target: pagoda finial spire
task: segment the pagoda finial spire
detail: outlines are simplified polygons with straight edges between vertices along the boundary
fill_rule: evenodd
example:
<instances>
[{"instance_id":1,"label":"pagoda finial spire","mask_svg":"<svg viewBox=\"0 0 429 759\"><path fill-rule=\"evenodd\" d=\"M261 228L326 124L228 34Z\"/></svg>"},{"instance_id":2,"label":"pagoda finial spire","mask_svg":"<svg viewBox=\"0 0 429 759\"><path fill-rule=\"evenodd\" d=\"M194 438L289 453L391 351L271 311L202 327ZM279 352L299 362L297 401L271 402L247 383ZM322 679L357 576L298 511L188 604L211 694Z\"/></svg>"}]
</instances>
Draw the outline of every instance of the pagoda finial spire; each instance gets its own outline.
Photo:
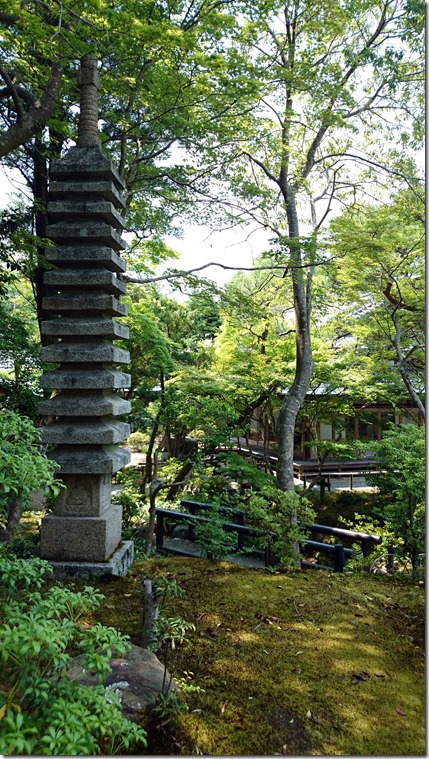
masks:
<instances>
[{"instance_id":1,"label":"pagoda finial spire","mask_svg":"<svg viewBox=\"0 0 429 759\"><path fill-rule=\"evenodd\" d=\"M80 70L78 73L78 82L80 86L80 113L78 125L78 134L77 147L92 146L100 146L100 141L98 127L98 92L100 87L100 83L98 69L98 61L94 56L87 54L81 60Z\"/></svg>"}]
</instances>

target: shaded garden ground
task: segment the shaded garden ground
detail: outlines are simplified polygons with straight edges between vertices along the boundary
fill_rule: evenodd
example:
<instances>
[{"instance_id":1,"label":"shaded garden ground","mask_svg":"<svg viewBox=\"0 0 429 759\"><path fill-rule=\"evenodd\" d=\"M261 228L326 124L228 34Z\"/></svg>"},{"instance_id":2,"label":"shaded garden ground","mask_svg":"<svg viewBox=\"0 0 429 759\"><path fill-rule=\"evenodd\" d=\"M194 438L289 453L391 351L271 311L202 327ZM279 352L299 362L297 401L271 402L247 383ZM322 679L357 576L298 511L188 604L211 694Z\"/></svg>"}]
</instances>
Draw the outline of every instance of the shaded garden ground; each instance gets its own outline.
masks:
<instances>
[{"instance_id":1,"label":"shaded garden ground","mask_svg":"<svg viewBox=\"0 0 429 759\"><path fill-rule=\"evenodd\" d=\"M164 613L195 623L195 631L188 632L185 643L178 649L177 674L204 690L185 694L189 710L172 718L161 731L152 732L148 754L219 755L424 755L425 710L424 645L424 591L406 578L355 574L336 574L325 571L274 574L220 562L183 558L154 558L134 565L128 577L113 579L98 586L107 597L96 615L96 620L128 634L134 643L139 643L142 623L142 578L163 575L176 579L185 591L184 597L172 599Z\"/></svg>"}]
</instances>

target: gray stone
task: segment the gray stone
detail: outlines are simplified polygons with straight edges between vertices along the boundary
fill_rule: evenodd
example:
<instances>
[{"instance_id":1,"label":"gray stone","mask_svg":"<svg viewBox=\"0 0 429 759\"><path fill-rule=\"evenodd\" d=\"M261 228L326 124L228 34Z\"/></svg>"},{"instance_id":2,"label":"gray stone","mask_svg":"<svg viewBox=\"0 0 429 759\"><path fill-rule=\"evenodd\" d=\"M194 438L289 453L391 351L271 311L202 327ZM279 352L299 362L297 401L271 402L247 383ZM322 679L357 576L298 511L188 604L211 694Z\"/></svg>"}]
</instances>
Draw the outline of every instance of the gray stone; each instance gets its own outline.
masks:
<instances>
[{"instance_id":1,"label":"gray stone","mask_svg":"<svg viewBox=\"0 0 429 759\"><path fill-rule=\"evenodd\" d=\"M48 514L42 521L40 536L40 552L44 559L57 561L78 561L101 562L106 561L118 546L121 538L121 530L122 508L117 505L113 505L99 517L61 516L54 514Z\"/></svg>"},{"instance_id":2,"label":"gray stone","mask_svg":"<svg viewBox=\"0 0 429 759\"><path fill-rule=\"evenodd\" d=\"M27 509L33 511L44 511L46 507L46 498L44 486L37 491L38 492L32 494L30 498L30 503Z\"/></svg>"},{"instance_id":3,"label":"gray stone","mask_svg":"<svg viewBox=\"0 0 429 759\"><path fill-rule=\"evenodd\" d=\"M38 404L38 413L43 416L106 416L111 415L116 416L130 413L132 403L113 394L99 395L86 395L82 392L74 394L61 392L54 397Z\"/></svg>"},{"instance_id":4,"label":"gray stone","mask_svg":"<svg viewBox=\"0 0 429 759\"><path fill-rule=\"evenodd\" d=\"M122 194L120 194L113 183L108 181L87 181L83 182L63 181L52 181L49 186L49 197L53 199L74 197L78 198L83 197L94 196L98 198L103 198L119 208L125 209L126 201Z\"/></svg>"},{"instance_id":5,"label":"gray stone","mask_svg":"<svg viewBox=\"0 0 429 759\"><path fill-rule=\"evenodd\" d=\"M87 445L108 445L122 442L128 438L131 432L130 425L124 422L114 419L106 421L95 418L87 422L76 421L64 422L54 422L42 428L42 436L43 442L48 444Z\"/></svg>"},{"instance_id":6,"label":"gray stone","mask_svg":"<svg viewBox=\"0 0 429 759\"><path fill-rule=\"evenodd\" d=\"M85 474L64 474L61 478L66 487L61 490L56 501L55 516L102 516L103 512L111 506L112 478L110 474L101 475Z\"/></svg>"},{"instance_id":7,"label":"gray stone","mask_svg":"<svg viewBox=\"0 0 429 759\"><path fill-rule=\"evenodd\" d=\"M112 671L106 675L105 685L108 690L113 690L118 694L122 704L124 716L131 720L139 722L149 702L163 691L163 686L165 678L164 692L170 680L170 673L165 671L164 667L155 654L145 649L131 644L131 649L122 657L113 657L110 662ZM98 686L98 679L93 670L86 671L82 665L83 657L76 657L74 666L67 675L83 685ZM177 687L173 679L171 689L177 693Z\"/></svg>"},{"instance_id":8,"label":"gray stone","mask_svg":"<svg viewBox=\"0 0 429 759\"><path fill-rule=\"evenodd\" d=\"M131 375L110 369L105 369L83 370L76 368L71 369L59 369L44 373L40 379L41 387L60 390L65 389L75 390L108 389L122 389L129 388L131 384Z\"/></svg>"},{"instance_id":9,"label":"gray stone","mask_svg":"<svg viewBox=\"0 0 429 759\"><path fill-rule=\"evenodd\" d=\"M74 580L89 580L96 577L101 578L106 578L112 576L125 576L130 566L132 565L134 556L134 545L132 541L122 541L119 546L107 562L50 561L50 563L53 568L55 577L59 579Z\"/></svg>"},{"instance_id":10,"label":"gray stone","mask_svg":"<svg viewBox=\"0 0 429 759\"><path fill-rule=\"evenodd\" d=\"M109 316L126 316L128 312L127 306L121 303L113 295L90 293L75 293L43 297L42 305L45 310L49 311L51 310L59 313L66 312L76 311L80 312L85 311L99 311Z\"/></svg>"},{"instance_id":11,"label":"gray stone","mask_svg":"<svg viewBox=\"0 0 429 759\"><path fill-rule=\"evenodd\" d=\"M87 198L82 200L71 198L66 200L58 200L48 202L47 207L48 218L50 223L66 220L71 216L74 222L81 216L85 224L91 223L93 216L96 223L102 219L114 227L124 229L126 224L111 202L103 200Z\"/></svg>"},{"instance_id":12,"label":"gray stone","mask_svg":"<svg viewBox=\"0 0 429 759\"><path fill-rule=\"evenodd\" d=\"M111 225L105 223L88 220L87 222L77 221L75 223L69 222L59 222L47 226L47 236L54 241L68 243L75 240L86 242L99 242L116 250L123 250L128 247L127 243Z\"/></svg>"},{"instance_id":13,"label":"gray stone","mask_svg":"<svg viewBox=\"0 0 429 759\"><path fill-rule=\"evenodd\" d=\"M118 322L108 318L86 317L83 319L59 317L41 323L41 330L43 334L61 337L64 336L86 336L90 337L94 336L107 337L113 339L127 339L129 336L129 328Z\"/></svg>"},{"instance_id":14,"label":"gray stone","mask_svg":"<svg viewBox=\"0 0 429 759\"><path fill-rule=\"evenodd\" d=\"M53 164L50 169L50 178L54 180L65 180L69 179L86 181L101 180L113 181L119 191L125 190L125 183L99 146L95 146L79 147L75 146L70 148L67 154Z\"/></svg>"},{"instance_id":15,"label":"gray stone","mask_svg":"<svg viewBox=\"0 0 429 759\"><path fill-rule=\"evenodd\" d=\"M129 449L125 448L119 448L114 445L91 449L87 447L83 449L73 449L73 447L67 448L63 445L47 453L48 458L56 461L59 464L58 475L79 473L88 474L112 474L130 463L131 459L131 453Z\"/></svg>"},{"instance_id":16,"label":"gray stone","mask_svg":"<svg viewBox=\"0 0 429 759\"><path fill-rule=\"evenodd\" d=\"M87 264L91 266L99 265L116 272L124 272L126 269L126 264L120 257L117 252L108 247L102 246L80 246L67 245L59 247L51 247L45 249L45 257L49 262L56 263L71 263L79 265Z\"/></svg>"},{"instance_id":17,"label":"gray stone","mask_svg":"<svg viewBox=\"0 0 429 759\"><path fill-rule=\"evenodd\" d=\"M119 296L125 293L126 289L126 283L121 280L110 271L101 269L68 269L62 268L46 272L44 278L45 284L60 287L98 287L114 295Z\"/></svg>"},{"instance_id":18,"label":"gray stone","mask_svg":"<svg viewBox=\"0 0 429 759\"><path fill-rule=\"evenodd\" d=\"M43 347L41 351L41 357L43 361L52 362L78 363L93 362L107 363L107 362L128 364L130 361L130 356L129 352L108 343L69 343L62 342Z\"/></svg>"}]
</instances>

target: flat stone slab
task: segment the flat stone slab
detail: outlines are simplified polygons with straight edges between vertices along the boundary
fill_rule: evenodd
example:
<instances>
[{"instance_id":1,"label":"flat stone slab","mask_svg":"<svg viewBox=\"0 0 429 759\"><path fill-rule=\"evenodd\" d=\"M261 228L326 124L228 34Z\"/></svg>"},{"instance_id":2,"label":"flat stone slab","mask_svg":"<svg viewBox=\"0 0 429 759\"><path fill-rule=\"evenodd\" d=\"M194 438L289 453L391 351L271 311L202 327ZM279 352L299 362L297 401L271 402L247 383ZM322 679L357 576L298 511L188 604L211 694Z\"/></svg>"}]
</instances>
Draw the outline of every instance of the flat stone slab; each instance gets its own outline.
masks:
<instances>
[{"instance_id":1,"label":"flat stone slab","mask_svg":"<svg viewBox=\"0 0 429 759\"><path fill-rule=\"evenodd\" d=\"M131 432L130 424L114 419L110 421L100 420L96 418L88 422L72 421L74 422L54 422L42 428L42 439L44 443L52 444L83 445L108 445L122 442L128 438Z\"/></svg>"},{"instance_id":2,"label":"flat stone slab","mask_svg":"<svg viewBox=\"0 0 429 759\"><path fill-rule=\"evenodd\" d=\"M119 448L114 445L110 446L105 446L91 450L88 447L83 450L73 450L72 446L68 448L60 446L54 450L48 452L47 457L52 460L54 460L60 465L57 474L112 474L129 464L131 460L131 451L126 448Z\"/></svg>"},{"instance_id":3,"label":"flat stone slab","mask_svg":"<svg viewBox=\"0 0 429 759\"><path fill-rule=\"evenodd\" d=\"M115 691L121 700L124 716L131 720L139 722L150 700L163 692L164 667L155 654L146 649L131 644L131 649L122 657L113 657L109 663L113 671L106 676L105 685L108 690ZM83 685L98 686L98 679L92 670L86 671L81 665L82 657L77 657L75 666L67 675ZM167 670L165 679L167 686L170 681L170 675ZM173 679L171 689L177 693L177 687Z\"/></svg>"},{"instance_id":4,"label":"flat stone slab","mask_svg":"<svg viewBox=\"0 0 429 759\"><path fill-rule=\"evenodd\" d=\"M80 246L66 245L59 247L54 247L46 248L44 254L47 261L54 263L63 263L80 265L85 264L92 266L95 264L101 265L110 270L123 273L126 269L126 264L120 257L117 252L111 248L103 246Z\"/></svg>"},{"instance_id":5,"label":"flat stone slab","mask_svg":"<svg viewBox=\"0 0 429 759\"><path fill-rule=\"evenodd\" d=\"M53 398L42 402L38 404L38 413L43 416L107 416L109 415L116 416L130 413L132 403L114 394L102 395L87 395L83 392L76 394L69 394L62 392Z\"/></svg>"},{"instance_id":6,"label":"flat stone slab","mask_svg":"<svg viewBox=\"0 0 429 759\"><path fill-rule=\"evenodd\" d=\"M127 364L131 361L129 352L108 343L89 344L83 343L62 343L42 347L41 356L43 361L51 362L80 363L92 362L101 363L122 363Z\"/></svg>"},{"instance_id":7,"label":"flat stone slab","mask_svg":"<svg viewBox=\"0 0 429 759\"><path fill-rule=\"evenodd\" d=\"M114 295L119 296L126 293L126 283L121 280L110 271L101 269L74 269L63 268L44 272L44 284L60 287L96 287L101 288Z\"/></svg>"},{"instance_id":8,"label":"flat stone slab","mask_svg":"<svg viewBox=\"0 0 429 759\"><path fill-rule=\"evenodd\" d=\"M108 294L87 293L83 294L75 293L73 294L64 294L44 297L42 304L44 309L48 311L63 312L92 312L96 311L111 316L126 316L128 312L127 306L112 295Z\"/></svg>"},{"instance_id":9,"label":"flat stone slab","mask_svg":"<svg viewBox=\"0 0 429 759\"><path fill-rule=\"evenodd\" d=\"M120 228L125 229L125 222L123 218L109 201L89 198L82 200L72 198L63 200L49 201L47 205L48 218L50 223L65 220L70 217L75 220L80 216L84 219L84 225L90 221L90 217L95 217L97 221L102 219L117 229Z\"/></svg>"},{"instance_id":10,"label":"flat stone slab","mask_svg":"<svg viewBox=\"0 0 429 759\"><path fill-rule=\"evenodd\" d=\"M99 242L116 250L124 250L128 248L126 241L120 235L115 228L108 224L89 220L88 222L78 221L74 223L70 222L59 222L48 225L46 233L47 237L55 241L60 242L69 243L74 240L86 242L87 241Z\"/></svg>"},{"instance_id":11,"label":"flat stone slab","mask_svg":"<svg viewBox=\"0 0 429 759\"><path fill-rule=\"evenodd\" d=\"M84 183L85 181L102 180L112 181L120 192L125 189L125 183L116 170L110 161L99 146L73 146L68 151L66 155L51 165L49 178L60 181L70 179L75 181L80 180Z\"/></svg>"},{"instance_id":12,"label":"flat stone slab","mask_svg":"<svg viewBox=\"0 0 429 759\"><path fill-rule=\"evenodd\" d=\"M85 181L84 183L64 180L66 181L51 181L49 187L49 197L55 199L73 196L78 197L90 195L99 198L101 197L110 202L117 207L121 208L125 208L126 204L125 198L117 189L113 182L109 181Z\"/></svg>"},{"instance_id":13,"label":"flat stone slab","mask_svg":"<svg viewBox=\"0 0 429 759\"><path fill-rule=\"evenodd\" d=\"M129 336L129 328L121 323L108 318L87 317L83 319L59 317L41 323L41 330L43 334L61 337L64 336L86 336L90 337L94 336L107 337L113 339L127 339Z\"/></svg>"},{"instance_id":14,"label":"flat stone slab","mask_svg":"<svg viewBox=\"0 0 429 759\"><path fill-rule=\"evenodd\" d=\"M94 578L103 578L113 576L125 576L134 559L134 545L132 541L122 541L111 557L105 562L49 561L54 571L54 576L59 579L74 580L84 580Z\"/></svg>"},{"instance_id":15,"label":"flat stone slab","mask_svg":"<svg viewBox=\"0 0 429 759\"><path fill-rule=\"evenodd\" d=\"M105 389L125 389L131 387L131 375L123 372L107 369L83 370L77 368L75 369L59 369L47 372L40 377L40 386L44 388L63 390L62 389L78 390Z\"/></svg>"}]
</instances>

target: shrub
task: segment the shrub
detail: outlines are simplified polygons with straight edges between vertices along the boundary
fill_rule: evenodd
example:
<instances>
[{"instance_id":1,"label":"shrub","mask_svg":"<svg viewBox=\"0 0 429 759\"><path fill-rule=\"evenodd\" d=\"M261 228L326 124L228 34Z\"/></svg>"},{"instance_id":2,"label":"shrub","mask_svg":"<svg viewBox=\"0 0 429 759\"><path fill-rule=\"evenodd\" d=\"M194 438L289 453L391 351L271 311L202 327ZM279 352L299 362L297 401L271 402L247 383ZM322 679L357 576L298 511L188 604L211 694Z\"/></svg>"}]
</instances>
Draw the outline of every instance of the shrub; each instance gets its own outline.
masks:
<instances>
[{"instance_id":1,"label":"shrub","mask_svg":"<svg viewBox=\"0 0 429 759\"><path fill-rule=\"evenodd\" d=\"M134 451L138 452L142 452L148 443L148 438L147 434L139 431L135 431L128 437L127 441L127 445L129 445Z\"/></svg>"},{"instance_id":2,"label":"shrub","mask_svg":"<svg viewBox=\"0 0 429 759\"><path fill-rule=\"evenodd\" d=\"M194 528L194 532L196 537L196 541L199 545L201 549L201 555L216 560L220 560L230 553L236 548L237 542L237 537L235 533L231 534L224 531L222 525L225 520L215 507L211 510L203 514L208 520L205 522L197 522Z\"/></svg>"},{"instance_id":3,"label":"shrub","mask_svg":"<svg viewBox=\"0 0 429 759\"><path fill-rule=\"evenodd\" d=\"M57 585L44 588L44 575L52 570L46 562L40 559L26 560L8 556L2 548L0 552L0 586L3 622L0 632L0 654L2 665L0 680L0 753L7 755L111 755L136 746L146 746L146 733L122 715L118 698L102 686L113 651L122 654L127 650L128 641L115 630L98 624L91 627L79 623L82 616L97 607L103 598L102 594L88 586L79 592ZM84 668L96 670L100 684L95 687L81 685L67 676L74 663L73 654L82 654Z\"/></svg>"},{"instance_id":4,"label":"shrub","mask_svg":"<svg viewBox=\"0 0 429 759\"><path fill-rule=\"evenodd\" d=\"M391 425L383 434L381 441L373 443L372 448L382 470L381 474L372 474L366 478L370 483L376 485L381 491L390 497L384 508L385 524L390 527L396 537L402 541L404 553L410 557L413 569L413 576L417 575L420 553L425 551L425 428L414 425Z\"/></svg>"},{"instance_id":5,"label":"shrub","mask_svg":"<svg viewBox=\"0 0 429 759\"><path fill-rule=\"evenodd\" d=\"M267 534L264 540L265 546L279 557L281 566L285 568L295 568L297 563L297 545L306 536L305 523L309 524L314 522L315 513L309 501L294 491L281 491L273 485L267 485L258 492L252 493L245 507L249 517L249 522L253 525L268 532L276 532L275 538ZM296 517L301 521L301 525L296 524Z\"/></svg>"},{"instance_id":6,"label":"shrub","mask_svg":"<svg viewBox=\"0 0 429 759\"><path fill-rule=\"evenodd\" d=\"M40 450L40 430L36 429L30 419L23 417L11 411L3 411L0 416L0 542L5 543L10 541L17 526L23 510L28 506L33 493L44 487L46 496L54 496L58 495L62 482L54 478L54 473L58 465L54 462L49 460Z\"/></svg>"}]
</instances>

